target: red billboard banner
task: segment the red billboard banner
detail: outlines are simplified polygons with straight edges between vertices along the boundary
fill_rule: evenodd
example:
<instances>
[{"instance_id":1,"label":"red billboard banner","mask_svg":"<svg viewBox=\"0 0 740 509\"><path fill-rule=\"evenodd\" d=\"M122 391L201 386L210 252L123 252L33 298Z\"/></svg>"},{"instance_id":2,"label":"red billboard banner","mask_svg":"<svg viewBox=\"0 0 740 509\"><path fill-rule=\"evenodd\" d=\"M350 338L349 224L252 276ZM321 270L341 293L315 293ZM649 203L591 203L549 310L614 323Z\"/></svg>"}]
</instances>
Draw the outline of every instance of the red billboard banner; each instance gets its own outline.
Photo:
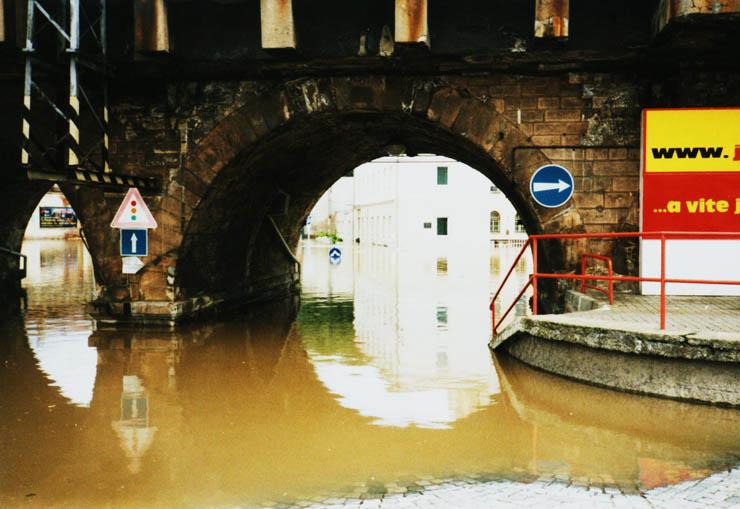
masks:
<instances>
[{"instance_id":1,"label":"red billboard banner","mask_svg":"<svg viewBox=\"0 0 740 509\"><path fill-rule=\"evenodd\" d=\"M740 108L698 109L646 109L643 114L642 190L642 231L701 232L740 232Z\"/></svg>"}]
</instances>

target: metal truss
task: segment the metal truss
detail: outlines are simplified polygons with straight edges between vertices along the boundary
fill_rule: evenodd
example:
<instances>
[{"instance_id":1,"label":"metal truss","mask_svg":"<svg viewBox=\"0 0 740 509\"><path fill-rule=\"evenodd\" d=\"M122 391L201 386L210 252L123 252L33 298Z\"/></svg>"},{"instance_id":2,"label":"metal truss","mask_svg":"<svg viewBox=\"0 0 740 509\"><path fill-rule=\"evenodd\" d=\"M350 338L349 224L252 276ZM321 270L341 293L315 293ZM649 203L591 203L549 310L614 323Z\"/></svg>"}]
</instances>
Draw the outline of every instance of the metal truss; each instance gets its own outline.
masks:
<instances>
[{"instance_id":1,"label":"metal truss","mask_svg":"<svg viewBox=\"0 0 740 509\"><path fill-rule=\"evenodd\" d=\"M114 188L135 185L149 192L158 188L157 179L115 174L110 167L108 154L109 142L108 82L112 74L108 64L107 51L107 0L27 0L26 18L24 91L22 115L22 133L21 164L28 179L72 182Z\"/></svg>"}]
</instances>

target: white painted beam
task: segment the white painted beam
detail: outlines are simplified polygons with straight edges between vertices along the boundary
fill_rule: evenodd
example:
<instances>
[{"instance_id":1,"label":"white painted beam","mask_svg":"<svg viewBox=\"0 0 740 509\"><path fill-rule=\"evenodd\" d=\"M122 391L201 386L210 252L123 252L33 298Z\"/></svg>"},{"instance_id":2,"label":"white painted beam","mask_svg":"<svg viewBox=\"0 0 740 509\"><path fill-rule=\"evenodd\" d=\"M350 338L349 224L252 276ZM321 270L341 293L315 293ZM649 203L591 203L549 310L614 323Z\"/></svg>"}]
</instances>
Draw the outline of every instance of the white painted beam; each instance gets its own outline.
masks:
<instances>
[{"instance_id":1,"label":"white painted beam","mask_svg":"<svg viewBox=\"0 0 740 509\"><path fill-rule=\"evenodd\" d=\"M428 22L428 4L427 0L395 0L395 43L406 44L423 44L429 47L430 41Z\"/></svg>"},{"instance_id":2,"label":"white painted beam","mask_svg":"<svg viewBox=\"0 0 740 509\"><path fill-rule=\"evenodd\" d=\"M296 49L296 38L293 14L292 0L260 0L261 32L261 44L264 49Z\"/></svg>"},{"instance_id":3,"label":"white painted beam","mask_svg":"<svg viewBox=\"0 0 740 509\"><path fill-rule=\"evenodd\" d=\"M4 0L0 0L0 42L5 42L6 38L5 25L5 19L4 10L5 8L4 4Z\"/></svg>"},{"instance_id":4,"label":"white painted beam","mask_svg":"<svg viewBox=\"0 0 740 509\"><path fill-rule=\"evenodd\" d=\"M567 38L569 34L569 0L536 0L535 7L535 25L534 32L536 38Z\"/></svg>"},{"instance_id":5,"label":"white painted beam","mask_svg":"<svg viewBox=\"0 0 740 509\"><path fill-rule=\"evenodd\" d=\"M167 8L167 0L134 0L134 9L135 49L138 52L170 52L170 43Z\"/></svg>"}]
</instances>

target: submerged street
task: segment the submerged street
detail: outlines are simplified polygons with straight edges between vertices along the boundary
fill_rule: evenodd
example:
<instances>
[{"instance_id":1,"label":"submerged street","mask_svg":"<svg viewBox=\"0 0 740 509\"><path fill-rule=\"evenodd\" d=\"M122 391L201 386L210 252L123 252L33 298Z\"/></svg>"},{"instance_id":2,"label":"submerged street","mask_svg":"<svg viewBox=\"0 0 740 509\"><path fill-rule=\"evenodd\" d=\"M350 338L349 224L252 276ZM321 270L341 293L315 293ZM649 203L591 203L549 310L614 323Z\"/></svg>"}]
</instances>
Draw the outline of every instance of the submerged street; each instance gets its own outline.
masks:
<instances>
[{"instance_id":1,"label":"submerged street","mask_svg":"<svg viewBox=\"0 0 740 509\"><path fill-rule=\"evenodd\" d=\"M578 383L536 370L487 348L491 324L485 301L492 287L516 254L517 248L495 248L492 257L452 253L442 262L398 249L347 245L340 264L330 264L327 244L310 241L301 244L303 301L256 306L247 315L168 330L94 330L84 308L95 288L89 255L79 240L25 241L29 267L26 281L28 308L23 317L2 323L0 371L0 504L4 507L206 507L324 505L477 507L499 503L530 505L539 500L574 504L601 501L609 506L730 507L739 502L737 471L726 473L740 464L740 417L735 410L622 393ZM522 281L530 269L522 265L514 274ZM479 278L484 265L490 279Z\"/></svg>"}]
</instances>

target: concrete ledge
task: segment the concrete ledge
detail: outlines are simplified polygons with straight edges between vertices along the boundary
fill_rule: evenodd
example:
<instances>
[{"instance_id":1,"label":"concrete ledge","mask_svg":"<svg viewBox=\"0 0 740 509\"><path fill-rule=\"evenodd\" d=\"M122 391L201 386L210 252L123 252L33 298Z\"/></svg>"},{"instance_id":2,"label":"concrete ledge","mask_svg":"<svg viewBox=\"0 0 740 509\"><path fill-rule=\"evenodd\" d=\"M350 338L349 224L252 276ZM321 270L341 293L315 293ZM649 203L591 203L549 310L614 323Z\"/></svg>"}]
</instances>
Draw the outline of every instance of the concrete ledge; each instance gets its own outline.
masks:
<instances>
[{"instance_id":1,"label":"concrete ledge","mask_svg":"<svg viewBox=\"0 0 740 509\"><path fill-rule=\"evenodd\" d=\"M608 304L604 301L599 300L589 295L573 290L567 290L565 294L565 312L590 311L590 310L607 308Z\"/></svg>"},{"instance_id":2,"label":"concrete ledge","mask_svg":"<svg viewBox=\"0 0 740 509\"><path fill-rule=\"evenodd\" d=\"M523 333L505 344L504 349L512 356L532 366L557 374L598 385L627 391L685 400L735 406L740 406L740 365L719 362L663 358L651 355L638 355L593 348L573 343L551 341Z\"/></svg>"},{"instance_id":3,"label":"concrete ledge","mask_svg":"<svg viewBox=\"0 0 740 509\"><path fill-rule=\"evenodd\" d=\"M655 332L626 327L598 326L588 323L579 323L566 315L545 315L536 317L520 317L491 341L491 348L495 349L516 335L522 334L557 342L571 343L594 348L618 352L693 360L704 360L722 362L740 363L740 336L718 332L695 332L689 331Z\"/></svg>"},{"instance_id":4,"label":"concrete ledge","mask_svg":"<svg viewBox=\"0 0 740 509\"><path fill-rule=\"evenodd\" d=\"M555 374L601 386L626 391L670 398L731 406L740 406L740 341L718 339L714 336L698 335L663 334L559 323L550 317L527 317L518 319L491 342L491 349L502 349L524 363Z\"/></svg>"}]
</instances>

